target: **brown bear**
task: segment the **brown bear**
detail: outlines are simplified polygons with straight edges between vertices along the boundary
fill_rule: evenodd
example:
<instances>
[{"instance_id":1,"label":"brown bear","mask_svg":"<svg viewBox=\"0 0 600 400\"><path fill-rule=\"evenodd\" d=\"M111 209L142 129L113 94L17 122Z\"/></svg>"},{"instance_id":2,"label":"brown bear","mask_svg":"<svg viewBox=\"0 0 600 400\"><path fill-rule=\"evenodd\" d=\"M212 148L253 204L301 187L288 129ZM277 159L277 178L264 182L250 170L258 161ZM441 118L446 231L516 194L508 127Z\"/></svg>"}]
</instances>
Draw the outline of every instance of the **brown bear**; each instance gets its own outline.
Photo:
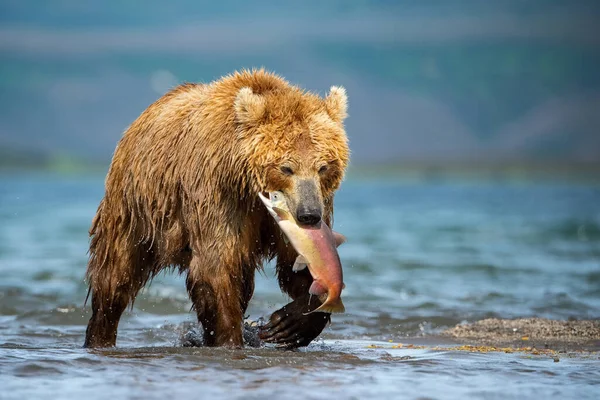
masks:
<instances>
[{"instance_id":1,"label":"brown bear","mask_svg":"<svg viewBox=\"0 0 600 400\"><path fill-rule=\"evenodd\" d=\"M106 180L106 190L90 229L91 236L87 274L92 301L92 316L86 330L85 347L115 346L120 316L143 286L165 268L176 268L187 276L186 285L199 321L204 329L204 343L209 346L243 346L243 317L253 293L255 272L267 260L277 258L276 267L280 288L294 300L273 314L260 333L261 339L285 347L305 346L318 336L329 321L329 313L307 313L321 305L317 299L310 301L308 290L313 280L308 271L292 272L292 266L297 255L259 199L258 192L282 191L299 224L332 223L334 194L342 180L350 156L343 122L347 114L347 97L343 88L333 86L325 99L303 90L264 70L235 72L210 84L183 84L169 92L146 109L124 134L115 151Z\"/></svg>"}]
</instances>

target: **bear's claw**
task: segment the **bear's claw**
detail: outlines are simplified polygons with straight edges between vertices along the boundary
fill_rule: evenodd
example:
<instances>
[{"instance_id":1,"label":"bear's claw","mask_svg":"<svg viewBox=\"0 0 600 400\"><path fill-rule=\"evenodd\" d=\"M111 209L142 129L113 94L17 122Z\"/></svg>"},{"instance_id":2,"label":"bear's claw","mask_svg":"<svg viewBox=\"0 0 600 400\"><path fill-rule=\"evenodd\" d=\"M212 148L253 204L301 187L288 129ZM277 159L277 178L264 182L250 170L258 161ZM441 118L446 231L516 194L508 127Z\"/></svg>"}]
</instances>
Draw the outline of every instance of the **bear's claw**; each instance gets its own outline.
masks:
<instances>
[{"instance_id":1,"label":"bear's claw","mask_svg":"<svg viewBox=\"0 0 600 400\"><path fill-rule=\"evenodd\" d=\"M320 313L305 314L319 307L319 302L314 301L309 305L309 296L308 294L293 301L272 314L268 323L260 327L259 338L265 342L270 343L275 343L277 347L290 349L307 346L311 342L318 336L330 321L330 314L326 313Z\"/></svg>"}]
</instances>

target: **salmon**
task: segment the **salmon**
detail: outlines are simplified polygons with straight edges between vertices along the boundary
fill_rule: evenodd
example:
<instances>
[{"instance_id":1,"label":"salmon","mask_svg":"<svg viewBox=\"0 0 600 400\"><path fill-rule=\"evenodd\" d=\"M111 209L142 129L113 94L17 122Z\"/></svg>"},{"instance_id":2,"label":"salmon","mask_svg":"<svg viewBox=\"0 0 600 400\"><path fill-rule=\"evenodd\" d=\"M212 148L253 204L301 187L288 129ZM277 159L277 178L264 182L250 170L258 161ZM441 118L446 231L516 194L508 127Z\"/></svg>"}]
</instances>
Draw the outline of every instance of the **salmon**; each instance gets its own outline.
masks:
<instances>
[{"instance_id":1,"label":"salmon","mask_svg":"<svg viewBox=\"0 0 600 400\"><path fill-rule=\"evenodd\" d=\"M312 312L342 313L346 310L340 296L344 287L342 267L337 248L341 244L347 239L342 235L332 231L323 220L316 227L304 226L298 224L287 206L284 196L281 192L271 192L268 199L263 194L259 193L260 198L276 221L293 247L299 254L293 266L293 271L298 271L307 267L314 281L309 289L309 294L318 296L323 304Z\"/></svg>"}]
</instances>

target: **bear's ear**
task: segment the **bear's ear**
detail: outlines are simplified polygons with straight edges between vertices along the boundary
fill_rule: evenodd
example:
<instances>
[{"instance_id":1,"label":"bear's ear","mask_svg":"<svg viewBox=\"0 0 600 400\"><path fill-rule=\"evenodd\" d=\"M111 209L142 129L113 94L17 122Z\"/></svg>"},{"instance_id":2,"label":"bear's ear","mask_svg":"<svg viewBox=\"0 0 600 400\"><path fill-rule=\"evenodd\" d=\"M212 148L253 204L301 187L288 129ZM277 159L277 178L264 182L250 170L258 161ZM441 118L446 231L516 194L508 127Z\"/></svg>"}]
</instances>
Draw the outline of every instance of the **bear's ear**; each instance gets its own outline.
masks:
<instances>
[{"instance_id":1,"label":"bear's ear","mask_svg":"<svg viewBox=\"0 0 600 400\"><path fill-rule=\"evenodd\" d=\"M325 104L327 112L332 119L337 122L341 122L347 117L347 113L348 101L346 91L343 87L339 86L332 86L329 93L325 99Z\"/></svg>"},{"instance_id":2,"label":"bear's ear","mask_svg":"<svg viewBox=\"0 0 600 400\"><path fill-rule=\"evenodd\" d=\"M264 97L253 93L251 88L247 87L243 87L239 91L236 97L234 105L235 108L236 120L241 123L246 124L254 124L259 122L265 116L266 105Z\"/></svg>"}]
</instances>

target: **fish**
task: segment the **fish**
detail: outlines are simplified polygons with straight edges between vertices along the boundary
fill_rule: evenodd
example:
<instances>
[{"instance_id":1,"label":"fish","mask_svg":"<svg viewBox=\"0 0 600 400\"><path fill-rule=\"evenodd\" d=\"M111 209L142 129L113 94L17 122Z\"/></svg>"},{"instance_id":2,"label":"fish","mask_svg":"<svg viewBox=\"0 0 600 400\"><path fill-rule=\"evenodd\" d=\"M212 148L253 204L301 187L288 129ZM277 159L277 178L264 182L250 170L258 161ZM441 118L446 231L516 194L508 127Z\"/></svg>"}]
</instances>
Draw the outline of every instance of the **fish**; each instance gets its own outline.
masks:
<instances>
[{"instance_id":1,"label":"fish","mask_svg":"<svg viewBox=\"0 0 600 400\"><path fill-rule=\"evenodd\" d=\"M269 199L260 192L259 197L275 220L295 250L299 254L294 263L293 270L298 271L308 268L314 280L308 291L312 295L317 295L322 302L321 306L311 312L342 313L346 311L341 298L341 292L344 288L342 267L338 252L336 248L347 240L342 234L332 231L323 220L315 227L303 226L298 224L287 206L283 193L276 191L269 193Z\"/></svg>"}]
</instances>

